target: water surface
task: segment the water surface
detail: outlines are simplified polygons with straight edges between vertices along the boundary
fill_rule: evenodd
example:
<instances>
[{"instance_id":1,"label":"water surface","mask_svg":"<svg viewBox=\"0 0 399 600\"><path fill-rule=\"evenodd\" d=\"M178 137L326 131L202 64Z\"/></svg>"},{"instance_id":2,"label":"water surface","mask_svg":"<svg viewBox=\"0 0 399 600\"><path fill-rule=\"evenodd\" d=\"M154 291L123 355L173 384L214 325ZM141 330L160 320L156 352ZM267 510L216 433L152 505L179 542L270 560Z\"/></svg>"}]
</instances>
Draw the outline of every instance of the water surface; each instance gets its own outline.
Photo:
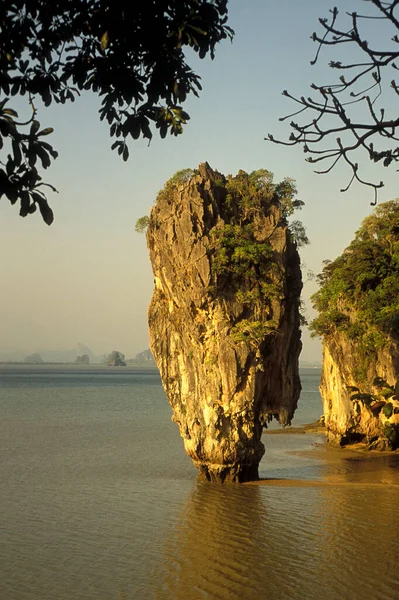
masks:
<instances>
[{"instance_id":1,"label":"water surface","mask_svg":"<svg viewBox=\"0 0 399 600\"><path fill-rule=\"evenodd\" d=\"M1 365L0 372L0 600L108 600L285 599L289 600L350 599L398 599L399 578L398 539L399 515L399 455L381 455L373 457L327 449L320 435L264 435L266 451L259 473L264 477L298 481L300 486L254 485L217 485L198 482L191 461L187 458L157 373L150 369ZM307 370L302 377L303 390L294 425L314 421L321 415L321 402L317 391L319 371ZM310 488L300 482L315 482Z\"/></svg>"}]
</instances>

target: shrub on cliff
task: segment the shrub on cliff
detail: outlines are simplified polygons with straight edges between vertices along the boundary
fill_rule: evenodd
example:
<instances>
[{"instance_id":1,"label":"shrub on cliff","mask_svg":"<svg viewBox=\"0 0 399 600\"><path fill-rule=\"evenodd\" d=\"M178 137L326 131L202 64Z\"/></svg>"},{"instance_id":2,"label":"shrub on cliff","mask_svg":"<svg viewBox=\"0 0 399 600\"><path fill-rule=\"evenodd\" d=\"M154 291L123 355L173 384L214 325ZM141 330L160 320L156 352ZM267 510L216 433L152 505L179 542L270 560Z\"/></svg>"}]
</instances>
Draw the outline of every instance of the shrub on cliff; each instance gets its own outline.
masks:
<instances>
[{"instance_id":1,"label":"shrub on cliff","mask_svg":"<svg viewBox=\"0 0 399 600\"><path fill-rule=\"evenodd\" d=\"M217 181L219 187L222 192L220 198L224 223L213 228L210 233L213 253L212 270L216 292L220 294L233 292L238 302L255 308L261 304L270 305L273 300L282 296L283 277L274 251L270 242L275 230L271 230L267 235L259 232L259 219L274 206L280 209L281 220L276 224L276 229L282 225L288 227L289 234L298 246L308 243L304 226L298 221L294 221L294 227L288 222L295 210L302 207L304 203L296 198L297 189L293 180L288 177L276 185L273 181L273 174L265 169L260 169L250 173L240 170L235 177L229 176ZM243 331L236 331L236 337L241 339ZM301 235L295 236L299 230Z\"/></svg>"},{"instance_id":2,"label":"shrub on cliff","mask_svg":"<svg viewBox=\"0 0 399 600\"><path fill-rule=\"evenodd\" d=\"M240 170L236 176L224 176L217 172L212 183L216 187L222 219L219 224L210 230L213 287L215 296L233 295L239 303L257 310L261 305L271 307L271 302L283 296L283 276L270 241L273 234L273 230L267 235L259 235L259 218L273 206L280 210L281 220L274 226L287 226L290 237L298 247L309 243L304 226L300 220L289 221L296 209L301 209L305 202L296 198L297 190L293 179L285 178L281 183L274 183L273 174L265 169L259 169L250 173ZM232 337L236 342L260 340L270 329L276 328L277 324L271 319L266 325L256 321L241 321L233 328ZM182 186L189 184L198 171L187 168L175 173L166 183L158 195L157 200L165 200L172 205L175 200L175 194L181 191ZM148 226L149 216L144 216L137 220L135 227L136 232L143 233Z\"/></svg>"},{"instance_id":3,"label":"shrub on cliff","mask_svg":"<svg viewBox=\"0 0 399 600\"><path fill-rule=\"evenodd\" d=\"M384 345L387 335L399 341L399 199L380 204L372 214L364 220L353 241L335 261L325 261L323 272L317 277L321 288L312 296L313 304L319 314L310 327L314 335L329 336L339 329L348 339L357 340L362 351L371 357L376 349Z\"/></svg>"}]
</instances>

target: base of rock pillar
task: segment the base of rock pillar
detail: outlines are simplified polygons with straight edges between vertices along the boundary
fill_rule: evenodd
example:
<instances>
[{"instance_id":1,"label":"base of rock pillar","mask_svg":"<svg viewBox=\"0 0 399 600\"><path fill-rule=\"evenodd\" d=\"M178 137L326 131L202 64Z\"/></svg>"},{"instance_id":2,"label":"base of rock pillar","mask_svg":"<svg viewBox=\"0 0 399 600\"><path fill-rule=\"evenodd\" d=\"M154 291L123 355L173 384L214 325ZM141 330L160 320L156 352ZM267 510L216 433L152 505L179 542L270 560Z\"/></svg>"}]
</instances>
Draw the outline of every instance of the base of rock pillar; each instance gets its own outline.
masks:
<instances>
[{"instance_id":1,"label":"base of rock pillar","mask_svg":"<svg viewBox=\"0 0 399 600\"><path fill-rule=\"evenodd\" d=\"M199 471L199 479L206 481L212 481L222 483L242 483L250 481L255 481L259 479L258 469L258 465L217 465L209 463L194 462Z\"/></svg>"}]
</instances>

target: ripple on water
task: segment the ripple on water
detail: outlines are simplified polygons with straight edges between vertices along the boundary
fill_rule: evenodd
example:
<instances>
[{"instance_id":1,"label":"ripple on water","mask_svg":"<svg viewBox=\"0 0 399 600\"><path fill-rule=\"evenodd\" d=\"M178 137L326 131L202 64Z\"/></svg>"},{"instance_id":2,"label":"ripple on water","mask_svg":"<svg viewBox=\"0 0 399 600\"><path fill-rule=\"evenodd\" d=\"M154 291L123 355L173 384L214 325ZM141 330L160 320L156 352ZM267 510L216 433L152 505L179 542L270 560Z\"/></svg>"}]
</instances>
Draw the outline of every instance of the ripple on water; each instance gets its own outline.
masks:
<instances>
[{"instance_id":1,"label":"ripple on water","mask_svg":"<svg viewBox=\"0 0 399 600\"><path fill-rule=\"evenodd\" d=\"M319 481L318 487L226 486L196 482L196 473L185 453L157 376L124 371L122 375L77 372L47 375L45 367L33 378L25 367L22 380L13 375L0 380L0 507L0 600L251 600L255 599L286 600L396 600L399 587L399 562L397 548L399 520L399 489L389 485L398 479L398 462L393 456L369 463L350 455L311 451L312 438L305 436L265 436L266 454L261 466L261 476ZM317 387L317 378L309 376L305 385Z\"/></svg>"}]
</instances>

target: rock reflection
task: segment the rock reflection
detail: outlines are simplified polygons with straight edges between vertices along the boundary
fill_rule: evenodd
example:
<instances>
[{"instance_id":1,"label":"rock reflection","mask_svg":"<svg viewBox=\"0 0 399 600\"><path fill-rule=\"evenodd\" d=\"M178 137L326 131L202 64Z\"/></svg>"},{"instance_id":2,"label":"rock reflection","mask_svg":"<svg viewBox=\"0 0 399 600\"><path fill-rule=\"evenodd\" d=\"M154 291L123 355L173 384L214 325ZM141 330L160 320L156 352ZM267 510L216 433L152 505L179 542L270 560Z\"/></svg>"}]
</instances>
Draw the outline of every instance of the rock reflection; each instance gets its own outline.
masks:
<instances>
[{"instance_id":1,"label":"rock reflection","mask_svg":"<svg viewBox=\"0 0 399 600\"><path fill-rule=\"evenodd\" d=\"M180 517L180 522L166 539L162 567L162 580L156 590L155 597L159 599L185 600L199 598L250 598L259 588L259 574L253 575L261 563L262 551L265 540L264 518L266 514L266 506L257 487L250 487L231 485L212 485L198 481Z\"/></svg>"},{"instance_id":2,"label":"rock reflection","mask_svg":"<svg viewBox=\"0 0 399 600\"><path fill-rule=\"evenodd\" d=\"M320 490L268 489L257 486L226 486L197 482L177 525L166 537L162 560L152 578L152 594L158 600L195 600L199 599L220 600L251 600L255 598L278 598L282 600L304 599L303 593L306 589L306 598L311 598L320 559L316 548L321 536L322 518L314 519L313 515L320 503Z\"/></svg>"},{"instance_id":3,"label":"rock reflection","mask_svg":"<svg viewBox=\"0 0 399 600\"><path fill-rule=\"evenodd\" d=\"M399 584L399 561L397 551L399 531L399 486L390 484L398 482L398 456L379 456L375 463L372 457L357 457L350 453L337 453L333 456L325 454L323 477L317 481L286 480L283 486L268 481L257 485L227 486L196 482L184 508L172 521L163 539L160 560L152 575L148 597L160 600L252 600L257 597L284 600L335 600L342 598L354 600L368 598L395 600Z\"/></svg>"},{"instance_id":4,"label":"rock reflection","mask_svg":"<svg viewBox=\"0 0 399 600\"><path fill-rule=\"evenodd\" d=\"M327 446L323 449L320 449L320 457L326 461L322 469L323 478L328 482L335 483L359 484L376 486L377 485L399 485L399 454L371 454L342 449L332 448Z\"/></svg>"}]
</instances>

